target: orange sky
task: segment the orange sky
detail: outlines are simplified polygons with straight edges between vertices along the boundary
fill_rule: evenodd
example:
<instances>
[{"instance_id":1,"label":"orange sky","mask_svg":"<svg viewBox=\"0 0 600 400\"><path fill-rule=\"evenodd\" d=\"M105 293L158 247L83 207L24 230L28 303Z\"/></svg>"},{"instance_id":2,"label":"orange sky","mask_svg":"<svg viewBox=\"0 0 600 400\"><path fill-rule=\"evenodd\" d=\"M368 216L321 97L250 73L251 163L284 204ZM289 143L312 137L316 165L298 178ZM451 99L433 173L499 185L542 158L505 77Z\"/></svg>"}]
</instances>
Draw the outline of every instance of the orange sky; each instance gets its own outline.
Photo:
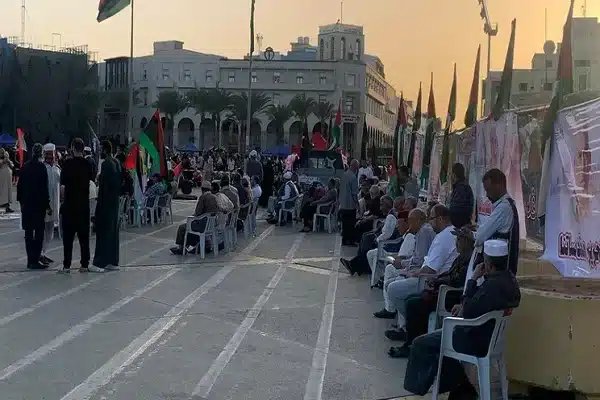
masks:
<instances>
[{"instance_id":1,"label":"orange sky","mask_svg":"<svg viewBox=\"0 0 600 400\"><path fill-rule=\"evenodd\" d=\"M385 65L387 77L398 90L403 90L410 99L416 99L419 82L423 80L427 94L430 72L434 72L437 115L445 115L450 90L453 64L457 62L458 84L458 124L461 126L470 87L477 46L482 45L482 77L485 73L487 47L477 0L369 0L344 0L343 22L365 26L366 52L380 56ZM136 0L136 55L149 54L154 40L178 39L184 41L187 48L239 58L247 52L249 38L248 25L250 0ZM62 33L62 46L86 44L102 58L129 54L129 11L100 24L95 22L98 0L27 0L26 39L36 44L52 44L52 33ZM502 69L512 18L517 18L515 68L528 68L534 51L541 52L544 40L544 8L548 8L548 39L560 41L562 28L570 0L487 0L492 21L499 24L500 34L492 41L492 69ZM340 16L340 2L336 0L256 0L256 31L264 36L263 47L271 46L276 49L288 49L290 41L299 36L309 36L315 44L319 25L334 23ZM0 36L20 35L20 0L4 0L0 17ZM588 0L587 16L600 16L600 5L597 1ZM581 16L583 0L576 0L575 16ZM55 35L54 42L58 45L59 38Z\"/></svg>"}]
</instances>

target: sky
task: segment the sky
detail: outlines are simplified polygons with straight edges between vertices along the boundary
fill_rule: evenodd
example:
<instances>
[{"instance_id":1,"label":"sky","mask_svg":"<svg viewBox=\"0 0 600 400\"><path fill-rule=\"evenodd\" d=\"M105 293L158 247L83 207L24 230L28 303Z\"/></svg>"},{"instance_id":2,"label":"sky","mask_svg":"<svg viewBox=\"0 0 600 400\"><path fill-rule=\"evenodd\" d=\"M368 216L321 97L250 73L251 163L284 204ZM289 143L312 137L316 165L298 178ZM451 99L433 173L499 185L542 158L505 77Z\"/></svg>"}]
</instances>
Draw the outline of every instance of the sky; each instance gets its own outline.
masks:
<instances>
[{"instance_id":1,"label":"sky","mask_svg":"<svg viewBox=\"0 0 600 400\"><path fill-rule=\"evenodd\" d=\"M385 65L387 79L410 100L416 100L419 82L423 82L425 103L429 89L430 73L434 73L434 90L438 116L446 115L454 62L457 64L458 86L457 126L461 126L468 99L478 44L482 46L481 77L485 75L487 59L487 38L484 33L477 0L343 0L343 23L364 25L366 52L380 57ZM233 58L240 58L248 52L250 0L135 0L135 56L152 53L152 42L159 40L182 40L188 49L224 55ZM99 59L129 55L129 9L100 24L96 22L98 0L26 0L26 39L36 45L88 45L90 50L97 52ZM562 37L562 29L570 0L486 0L491 20L499 25L499 35L492 40L491 69L502 69L509 39L511 19L517 18L515 59L514 68L529 68L533 54L542 50L546 35L545 16L547 9L547 38L559 42ZM289 43L299 36L310 36L312 45L317 43L318 26L336 22L341 16L341 2L337 0L256 0L255 28L263 37L263 48L270 46L277 50L289 49ZM2 0L0 16L0 36L19 36L21 29L21 0ZM600 1L588 0L587 16L600 16ZM582 16L584 0L576 0L575 15Z\"/></svg>"}]
</instances>

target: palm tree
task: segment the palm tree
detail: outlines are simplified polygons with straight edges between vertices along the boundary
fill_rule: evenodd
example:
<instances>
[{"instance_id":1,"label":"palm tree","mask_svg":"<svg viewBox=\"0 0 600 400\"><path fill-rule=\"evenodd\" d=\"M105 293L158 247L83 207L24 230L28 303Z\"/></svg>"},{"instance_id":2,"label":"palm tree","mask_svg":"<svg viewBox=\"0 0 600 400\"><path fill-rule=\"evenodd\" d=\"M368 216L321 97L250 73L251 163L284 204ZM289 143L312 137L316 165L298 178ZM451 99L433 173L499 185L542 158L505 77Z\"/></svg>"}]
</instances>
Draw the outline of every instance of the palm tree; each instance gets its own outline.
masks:
<instances>
[{"instance_id":1,"label":"palm tree","mask_svg":"<svg viewBox=\"0 0 600 400\"><path fill-rule=\"evenodd\" d=\"M188 99L177 90L173 89L167 91L159 92L157 99L152 105L153 107L158 108L161 112L165 114L166 122L166 130L171 133L171 138L174 127L174 120L175 116L184 110L189 107Z\"/></svg>"},{"instance_id":2,"label":"palm tree","mask_svg":"<svg viewBox=\"0 0 600 400\"><path fill-rule=\"evenodd\" d=\"M248 104L248 97L246 92L244 92L239 95L232 96L232 104L231 111L233 115L237 120L240 128L240 139L247 130L246 127L248 116L247 110ZM271 100L269 96L262 92L252 92L251 99L251 108L250 113L251 121L255 121L261 114L265 113L271 103ZM242 148L241 146L242 140L239 140L239 149L241 153Z\"/></svg>"},{"instance_id":3,"label":"palm tree","mask_svg":"<svg viewBox=\"0 0 600 400\"><path fill-rule=\"evenodd\" d=\"M289 105L292 110L294 117L299 120L303 121L306 127L308 126L308 118L313 112L317 104L317 102L312 97L307 97L305 93L303 93L295 96L291 101Z\"/></svg>"},{"instance_id":4,"label":"palm tree","mask_svg":"<svg viewBox=\"0 0 600 400\"><path fill-rule=\"evenodd\" d=\"M326 102L319 102L314 108L313 112L318 118L321 125L321 133L325 133L324 130L325 125L327 122L333 115L335 111L335 105L329 102L325 101Z\"/></svg>"},{"instance_id":5,"label":"palm tree","mask_svg":"<svg viewBox=\"0 0 600 400\"><path fill-rule=\"evenodd\" d=\"M210 114L214 125L214 130L218 136L218 148L222 147L222 129L221 125L223 113L227 111L230 111L233 106L233 94L223 89L217 88L208 90L208 103L205 111Z\"/></svg>"},{"instance_id":6,"label":"palm tree","mask_svg":"<svg viewBox=\"0 0 600 400\"><path fill-rule=\"evenodd\" d=\"M272 105L265 111L270 121L274 122L275 127L276 131L275 131L277 139L277 144L281 144L283 139L284 131L284 124L293 116L293 112L289 105Z\"/></svg>"}]
</instances>

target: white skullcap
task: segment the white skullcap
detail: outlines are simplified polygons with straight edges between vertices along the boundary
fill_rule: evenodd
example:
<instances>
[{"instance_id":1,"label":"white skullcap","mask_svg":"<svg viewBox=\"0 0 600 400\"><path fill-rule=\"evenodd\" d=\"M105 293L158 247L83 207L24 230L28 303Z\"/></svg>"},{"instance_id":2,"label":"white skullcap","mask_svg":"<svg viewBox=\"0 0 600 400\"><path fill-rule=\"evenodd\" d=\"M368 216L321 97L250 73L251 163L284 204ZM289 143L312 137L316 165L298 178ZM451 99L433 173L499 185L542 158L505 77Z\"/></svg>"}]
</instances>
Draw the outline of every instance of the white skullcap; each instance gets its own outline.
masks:
<instances>
[{"instance_id":1,"label":"white skullcap","mask_svg":"<svg viewBox=\"0 0 600 400\"><path fill-rule=\"evenodd\" d=\"M283 178L286 179L290 180L292 177L292 173L291 171L287 171L283 174Z\"/></svg>"},{"instance_id":2,"label":"white skullcap","mask_svg":"<svg viewBox=\"0 0 600 400\"><path fill-rule=\"evenodd\" d=\"M253 150L249 153L249 157L257 157L257 153L256 150Z\"/></svg>"},{"instance_id":3,"label":"white skullcap","mask_svg":"<svg viewBox=\"0 0 600 400\"><path fill-rule=\"evenodd\" d=\"M56 150L56 146L55 145L51 143L48 143L43 146L43 151L46 152L54 151Z\"/></svg>"},{"instance_id":4,"label":"white skullcap","mask_svg":"<svg viewBox=\"0 0 600 400\"><path fill-rule=\"evenodd\" d=\"M89 146L85 146L84 149L85 152L90 152L92 151L90 147Z\"/></svg>"},{"instance_id":5,"label":"white skullcap","mask_svg":"<svg viewBox=\"0 0 600 400\"><path fill-rule=\"evenodd\" d=\"M499 257L508 256L509 252L508 245L506 241L502 240L488 240L484 242L484 254L493 257Z\"/></svg>"}]
</instances>

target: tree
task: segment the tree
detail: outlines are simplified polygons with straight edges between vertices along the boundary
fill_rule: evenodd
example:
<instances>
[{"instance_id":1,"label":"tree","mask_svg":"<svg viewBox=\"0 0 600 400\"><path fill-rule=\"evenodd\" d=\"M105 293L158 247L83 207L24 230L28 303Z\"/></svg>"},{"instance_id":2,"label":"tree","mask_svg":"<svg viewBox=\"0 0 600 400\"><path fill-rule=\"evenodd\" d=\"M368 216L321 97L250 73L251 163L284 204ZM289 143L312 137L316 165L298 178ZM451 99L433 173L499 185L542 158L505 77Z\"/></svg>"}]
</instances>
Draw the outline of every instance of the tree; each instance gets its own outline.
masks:
<instances>
[{"instance_id":1,"label":"tree","mask_svg":"<svg viewBox=\"0 0 600 400\"><path fill-rule=\"evenodd\" d=\"M248 114L247 112L248 104L248 97L246 91L241 94L232 96L232 104L231 111L233 115L237 120L240 127L240 140L247 131L246 126ZM261 114L265 113L271 103L271 100L269 96L262 92L252 92L251 99L251 108L250 113L251 121L255 121ZM241 151L241 148L242 139L239 143Z\"/></svg>"},{"instance_id":2,"label":"tree","mask_svg":"<svg viewBox=\"0 0 600 400\"><path fill-rule=\"evenodd\" d=\"M184 110L189 107L188 99L177 90L174 89L161 92L158 93L157 100L151 105L156 108L157 108L165 115L166 121L166 129L172 133L174 126L174 120L175 116Z\"/></svg>"},{"instance_id":3,"label":"tree","mask_svg":"<svg viewBox=\"0 0 600 400\"><path fill-rule=\"evenodd\" d=\"M289 105L292 110L294 117L299 120L303 121L306 128L308 125L308 117L314 112L317 102L313 98L307 97L305 93L303 93L295 96L291 101Z\"/></svg>"},{"instance_id":4,"label":"tree","mask_svg":"<svg viewBox=\"0 0 600 400\"><path fill-rule=\"evenodd\" d=\"M205 111L209 113L215 127L215 132L217 132L218 138L218 147L222 147L222 129L221 124L223 113L228 112L228 114L233 106L233 100L234 96L229 92L223 89L216 88L208 91L209 97L207 107Z\"/></svg>"},{"instance_id":5,"label":"tree","mask_svg":"<svg viewBox=\"0 0 600 400\"><path fill-rule=\"evenodd\" d=\"M330 102L324 101L326 102L318 102L314 108L313 112L319 120L321 126L322 134L323 132L324 127L328 120L332 117L336 110L336 106Z\"/></svg>"},{"instance_id":6,"label":"tree","mask_svg":"<svg viewBox=\"0 0 600 400\"><path fill-rule=\"evenodd\" d=\"M129 110L129 89L123 89L121 90L114 90L106 91L101 97L105 105L110 108L116 109L116 112L122 116L126 115ZM140 103L139 95L140 91L138 89L134 89L133 94L134 106L138 106L141 102Z\"/></svg>"},{"instance_id":7,"label":"tree","mask_svg":"<svg viewBox=\"0 0 600 400\"><path fill-rule=\"evenodd\" d=\"M267 108L266 113L270 121L274 123L276 132L277 142L279 144L283 143L284 125L292 116L293 112L289 105L271 105Z\"/></svg>"}]
</instances>

